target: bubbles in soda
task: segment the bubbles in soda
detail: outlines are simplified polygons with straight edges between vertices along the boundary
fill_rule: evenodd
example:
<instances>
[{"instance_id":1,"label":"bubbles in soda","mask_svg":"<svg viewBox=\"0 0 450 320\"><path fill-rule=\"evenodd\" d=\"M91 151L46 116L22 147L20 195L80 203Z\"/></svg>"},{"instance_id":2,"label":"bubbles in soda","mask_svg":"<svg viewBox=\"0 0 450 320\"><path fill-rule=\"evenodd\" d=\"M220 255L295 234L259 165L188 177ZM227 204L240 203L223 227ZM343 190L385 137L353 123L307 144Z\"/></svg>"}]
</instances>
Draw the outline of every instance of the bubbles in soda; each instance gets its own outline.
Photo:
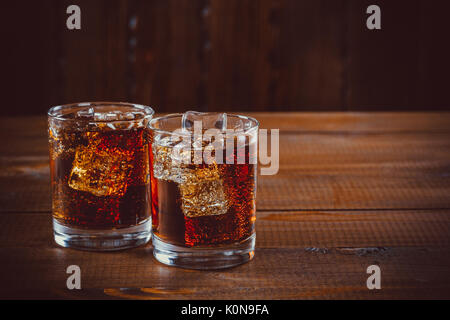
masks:
<instances>
[{"instance_id":1,"label":"bubbles in soda","mask_svg":"<svg viewBox=\"0 0 450 320\"><path fill-rule=\"evenodd\" d=\"M223 162L214 161L210 163L195 163L194 158L198 150L204 152L212 144L204 140L204 134L200 138L194 134L189 136L188 142L176 139L172 136L153 132L151 137L152 145L151 159L153 231L156 236L169 243L190 247L195 246L206 246L233 243L246 240L253 234L255 217L256 175L256 165L247 160L256 157L256 142L248 138L244 139L245 143L239 147L233 138L233 146L226 148L225 143L219 144L223 148L214 148L214 153L221 153ZM203 113L189 112L183 115L180 126L182 130L192 133L199 127L197 121L201 122L201 134L212 127L224 132L228 129L244 129L239 121L230 122L225 114L209 114L205 117ZM238 163L237 158L240 153L247 161L243 163ZM191 148L183 148L176 150L180 143L188 144Z\"/></svg>"},{"instance_id":2,"label":"bubbles in soda","mask_svg":"<svg viewBox=\"0 0 450 320\"><path fill-rule=\"evenodd\" d=\"M94 110L94 108L88 108L65 114L63 118L72 121L62 121L58 119L49 119L49 132L51 179L53 191L53 215L60 223L72 226L91 229L126 228L140 223L150 217L149 157L147 135L147 130L142 121L144 117L144 113L120 113L112 109Z\"/></svg>"}]
</instances>

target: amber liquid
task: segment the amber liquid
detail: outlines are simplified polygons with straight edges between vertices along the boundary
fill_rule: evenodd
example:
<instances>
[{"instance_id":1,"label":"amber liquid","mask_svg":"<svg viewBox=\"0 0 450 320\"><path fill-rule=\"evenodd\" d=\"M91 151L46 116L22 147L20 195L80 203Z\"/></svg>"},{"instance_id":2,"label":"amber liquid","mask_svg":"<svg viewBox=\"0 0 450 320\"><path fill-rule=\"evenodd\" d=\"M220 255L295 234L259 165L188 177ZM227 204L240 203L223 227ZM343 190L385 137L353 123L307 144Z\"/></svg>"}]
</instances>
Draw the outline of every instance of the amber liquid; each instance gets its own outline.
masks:
<instances>
[{"instance_id":1,"label":"amber liquid","mask_svg":"<svg viewBox=\"0 0 450 320\"><path fill-rule=\"evenodd\" d=\"M156 179L153 174L153 170L151 165L152 197L152 215L153 233L162 240L171 244L188 247L201 246L211 246L224 245L241 242L249 238L254 232L256 205L255 201L256 193L256 165L249 163L249 149L248 146L240 151L246 153L246 164L218 164L217 166L226 196L230 204L225 214L188 217L182 211L182 196L180 192L180 186L176 183L171 181ZM238 149L230 156L236 158ZM150 152L151 161L153 164L153 156ZM197 165L198 168L204 165Z\"/></svg>"},{"instance_id":2,"label":"amber liquid","mask_svg":"<svg viewBox=\"0 0 450 320\"><path fill-rule=\"evenodd\" d=\"M64 131L56 137L50 134L50 157L51 179L53 195L53 216L62 224L75 227L90 229L106 229L125 228L137 225L150 218L150 197L148 146L146 132L142 127L128 130L92 131Z\"/></svg>"}]
</instances>

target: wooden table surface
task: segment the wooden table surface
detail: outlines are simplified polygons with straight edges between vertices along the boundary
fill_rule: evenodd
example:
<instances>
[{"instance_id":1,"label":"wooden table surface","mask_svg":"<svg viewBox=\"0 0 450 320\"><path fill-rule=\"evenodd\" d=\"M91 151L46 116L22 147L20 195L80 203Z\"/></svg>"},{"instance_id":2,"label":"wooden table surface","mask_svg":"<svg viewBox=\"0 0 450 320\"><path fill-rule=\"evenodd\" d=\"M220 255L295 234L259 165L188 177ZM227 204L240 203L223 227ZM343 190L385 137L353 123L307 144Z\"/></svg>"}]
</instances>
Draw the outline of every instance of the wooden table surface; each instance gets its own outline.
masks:
<instances>
[{"instance_id":1,"label":"wooden table surface","mask_svg":"<svg viewBox=\"0 0 450 320\"><path fill-rule=\"evenodd\" d=\"M257 242L255 259L249 263L222 271L193 271L161 265L152 257L152 245L113 253L86 252L58 247L53 240L51 218L51 202L45 117L4 118L0 120L0 191L0 298L112 298L161 299L309 299L450 298L450 113L257 113L252 115L260 120L262 128L280 128L280 170L276 176L259 176L257 207ZM82 290L66 290L66 267L73 264L81 266ZM368 290L366 268L373 263L381 267L381 290Z\"/></svg>"}]
</instances>

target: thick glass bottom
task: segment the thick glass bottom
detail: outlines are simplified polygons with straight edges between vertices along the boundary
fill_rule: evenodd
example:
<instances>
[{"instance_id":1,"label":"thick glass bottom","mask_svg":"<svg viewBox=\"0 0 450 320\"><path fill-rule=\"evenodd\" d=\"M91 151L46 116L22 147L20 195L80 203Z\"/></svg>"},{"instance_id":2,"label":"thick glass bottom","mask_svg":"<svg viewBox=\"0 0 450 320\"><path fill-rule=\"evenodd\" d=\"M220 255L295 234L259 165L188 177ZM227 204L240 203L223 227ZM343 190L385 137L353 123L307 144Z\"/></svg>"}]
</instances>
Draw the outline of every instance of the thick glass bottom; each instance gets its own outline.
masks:
<instances>
[{"instance_id":1,"label":"thick glass bottom","mask_svg":"<svg viewBox=\"0 0 450 320\"><path fill-rule=\"evenodd\" d=\"M203 270L228 268L242 264L251 260L254 256L255 240L256 236L254 234L244 241L239 243L225 246L219 246L210 248L200 247L195 247L191 248L174 245L165 242L153 234L152 239L154 257L160 262L167 265L180 267L190 269L196 269Z\"/></svg>"},{"instance_id":2,"label":"thick glass bottom","mask_svg":"<svg viewBox=\"0 0 450 320\"><path fill-rule=\"evenodd\" d=\"M60 246L83 250L96 251L112 251L125 249L135 247L146 244L151 239L151 219L148 220L138 225L127 228L111 230L89 230L70 227L60 223L55 219L53 219L54 238L56 243Z\"/></svg>"}]
</instances>

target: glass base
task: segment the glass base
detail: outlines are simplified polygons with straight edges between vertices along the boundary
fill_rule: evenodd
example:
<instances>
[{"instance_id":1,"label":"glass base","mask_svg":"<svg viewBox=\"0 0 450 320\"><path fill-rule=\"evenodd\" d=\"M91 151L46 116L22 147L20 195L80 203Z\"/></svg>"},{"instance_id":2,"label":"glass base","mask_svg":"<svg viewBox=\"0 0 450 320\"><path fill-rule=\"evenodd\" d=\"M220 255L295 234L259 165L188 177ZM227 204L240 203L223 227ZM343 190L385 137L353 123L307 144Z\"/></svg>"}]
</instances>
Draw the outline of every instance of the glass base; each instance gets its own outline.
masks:
<instances>
[{"instance_id":1,"label":"glass base","mask_svg":"<svg viewBox=\"0 0 450 320\"><path fill-rule=\"evenodd\" d=\"M54 238L56 243L60 246L83 250L96 251L112 251L125 249L135 247L146 244L150 240L151 234L151 219L148 220L136 226L121 229L103 230L89 230L70 227L60 223L55 219L53 219Z\"/></svg>"},{"instance_id":2,"label":"glass base","mask_svg":"<svg viewBox=\"0 0 450 320\"><path fill-rule=\"evenodd\" d=\"M192 248L173 245L165 242L154 234L152 235L153 253L154 257L160 262L167 265L180 267L190 269L196 269L203 270L228 268L242 264L251 260L254 256L255 240L256 236L254 234L243 242L236 244L224 246L218 246L213 248L197 247Z\"/></svg>"}]
</instances>

